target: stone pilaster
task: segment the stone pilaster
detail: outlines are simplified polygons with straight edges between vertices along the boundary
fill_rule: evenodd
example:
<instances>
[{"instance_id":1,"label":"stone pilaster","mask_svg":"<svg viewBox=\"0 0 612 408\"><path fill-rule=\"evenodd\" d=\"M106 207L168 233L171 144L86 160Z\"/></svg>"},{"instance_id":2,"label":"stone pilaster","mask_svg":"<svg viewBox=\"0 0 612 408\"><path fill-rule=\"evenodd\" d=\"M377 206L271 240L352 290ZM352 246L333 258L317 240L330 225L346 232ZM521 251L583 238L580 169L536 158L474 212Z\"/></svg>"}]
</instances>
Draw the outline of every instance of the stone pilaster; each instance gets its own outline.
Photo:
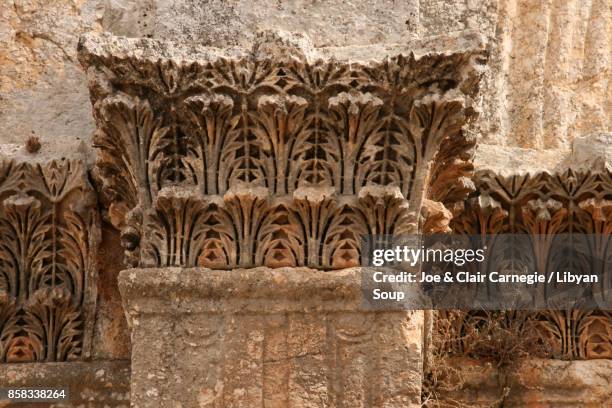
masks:
<instances>
[{"instance_id":1,"label":"stone pilaster","mask_svg":"<svg viewBox=\"0 0 612 408\"><path fill-rule=\"evenodd\" d=\"M399 309L373 312L362 301L360 274L362 237L448 229L448 222L474 186L471 180L474 141L462 129L474 115L473 103L486 54L478 36L443 38L424 44L314 49L303 38L267 33L250 50L179 46L162 42L90 35L80 41L80 61L87 70L97 132L93 142L99 153L94 175L100 186L106 216L121 233L127 264L137 268L121 272L120 284L132 331L132 404L136 407L225 407L286 406L420 407L422 314Z\"/></svg>"},{"instance_id":2,"label":"stone pilaster","mask_svg":"<svg viewBox=\"0 0 612 408\"><path fill-rule=\"evenodd\" d=\"M304 268L258 268L227 271L215 271L198 268L127 269L120 274L120 285L132 331L132 407L313 407L336 406L365 407L419 407L422 369L421 350L422 312L407 312L400 309L374 312L363 305L361 287L361 273L359 268L333 272L325 272Z\"/></svg>"}]
</instances>

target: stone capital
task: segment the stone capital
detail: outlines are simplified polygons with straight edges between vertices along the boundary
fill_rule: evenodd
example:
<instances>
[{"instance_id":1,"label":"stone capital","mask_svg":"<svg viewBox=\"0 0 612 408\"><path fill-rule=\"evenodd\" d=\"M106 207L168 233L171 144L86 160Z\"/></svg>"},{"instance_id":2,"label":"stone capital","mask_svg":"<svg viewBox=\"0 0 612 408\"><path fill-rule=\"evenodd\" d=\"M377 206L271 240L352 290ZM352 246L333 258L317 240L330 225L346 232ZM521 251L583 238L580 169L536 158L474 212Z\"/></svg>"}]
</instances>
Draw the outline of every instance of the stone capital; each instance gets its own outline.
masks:
<instances>
[{"instance_id":1,"label":"stone capital","mask_svg":"<svg viewBox=\"0 0 612 408\"><path fill-rule=\"evenodd\" d=\"M473 104L486 55L479 37L469 33L463 37L440 38L421 44L336 48L318 48L272 35L261 36L251 50L188 46L143 39L130 39L94 34L81 38L78 57L88 73L90 91L97 128L94 144L98 152L96 174L110 221L121 231L129 265L143 267L176 266L220 269L287 266L337 269L361 265L360 235L418 232L424 223L421 209L425 199L442 204L442 215L455 210L473 188L471 159L474 142L462 128L476 114Z\"/></svg>"}]
</instances>

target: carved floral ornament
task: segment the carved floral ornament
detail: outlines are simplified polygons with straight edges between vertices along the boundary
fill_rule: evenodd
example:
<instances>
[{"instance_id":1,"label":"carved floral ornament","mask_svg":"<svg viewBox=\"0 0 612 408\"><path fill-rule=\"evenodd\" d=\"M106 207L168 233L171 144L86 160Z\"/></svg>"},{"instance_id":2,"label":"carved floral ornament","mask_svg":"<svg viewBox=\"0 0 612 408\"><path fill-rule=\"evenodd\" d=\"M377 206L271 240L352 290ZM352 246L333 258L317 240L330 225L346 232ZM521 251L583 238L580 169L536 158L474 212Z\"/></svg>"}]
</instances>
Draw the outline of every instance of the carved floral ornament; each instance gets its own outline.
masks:
<instances>
[{"instance_id":1,"label":"carved floral ornament","mask_svg":"<svg viewBox=\"0 0 612 408\"><path fill-rule=\"evenodd\" d=\"M588 256L576 257L570 267L575 273L596 273L603 278L599 284L595 298L612 293L612 171L607 167L584 170L569 169L559 173L543 173L504 176L486 171L475 174L476 190L466 201L465 210L451 221L450 225L455 233L486 236L491 240L504 233L519 233L530 234L531 246L522 250L530 252L537 263L538 270L555 270L566 265L557 265L556 260L561 258L550 249L559 247L550 245L556 234L563 234L564 239L571 239L572 234L586 234L587 242L581 241ZM503 325L508 329L534 327L538 332L538 337L547 343L549 356L564 359L612 358L612 314L605 310L548 310L539 312L495 312L503 314ZM449 354L460 354L470 347L462 340L470 329L494 318L490 312L460 312L453 319L452 325L443 329L452 331L451 337L458 338L450 347ZM489 247L494 243L488 242Z\"/></svg>"},{"instance_id":2,"label":"carved floral ornament","mask_svg":"<svg viewBox=\"0 0 612 408\"><path fill-rule=\"evenodd\" d=\"M71 160L54 160L41 164L20 163L3 158L0 162L0 273L0 362L62 361L80 359L89 356L95 301L95 272L94 257L99 231L95 195L87 180L87 175L82 162Z\"/></svg>"},{"instance_id":3,"label":"carved floral ornament","mask_svg":"<svg viewBox=\"0 0 612 408\"><path fill-rule=\"evenodd\" d=\"M485 171L475 174L476 190L466 201L465 210L451 221L450 226L454 232L463 234L487 236L489 240L495 240L496 236L503 233L526 234L530 236L531 248L524 249L532 252L538 270L558 270L569 267L576 273L596 273L602 277L600 292L607 295L612 289L612 277L608 272L612 265L612 173L608 167L585 170L569 169L559 173L542 173L504 176ZM584 234L588 241L577 240L589 256L575 258L572 265L556 265L555 260L559 257L551 250L560 250L558 245L549 245L560 236L572 238L572 234Z\"/></svg>"},{"instance_id":4,"label":"carved floral ornament","mask_svg":"<svg viewBox=\"0 0 612 408\"><path fill-rule=\"evenodd\" d=\"M476 92L483 55L481 48L430 54L417 58L410 53L392 54L365 63L333 58L283 57L206 49L192 55L151 40L130 40L104 36L83 38L80 45L80 60L88 72L97 130L94 141L99 155L95 170L107 216L121 232L127 262L133 266L202 266L217 269L261 266L309 266L325 270L360 265L361 235L409 232L449 232L490 235L507 232L532 234L533 249L541 263L549 259L547 240L555 233L593 233L593 251L603 251L610 246L610 173L607 169L504 177L484 171L474 176L471 161L474 142L462 129L473 114L471 104ZM537 314L544 335L554 340L555 355L567 358L610 357L609 315L603 312L548 312Z\"/></svg>"},{"instance_id":5,"label":"carved floral ornament","mask_svg":"<svg viewBox=\"0 0 612 408\"><path fill-rule=\"evenodd\" d=\"M461 129L474 112L470 105L476 92L483 59L482 48L430 54L417 58L410 52L362 63L330 57L318 59L242 53L223 55L219 50L205 49L194 57L180 53L172 59L170 46L158 42L101 36L81 39L79 60L88 71L97 130L94 142L99 154L96 169L109 219L121 231L127 262L133 266L203 266L212 268L302 266L321 268L341 268L360 264L361 234L387 234L418 231L424 201L438 204L431 216L455 210L473 188L471 159L474 142Z\"/></svg>"}]
</instances>

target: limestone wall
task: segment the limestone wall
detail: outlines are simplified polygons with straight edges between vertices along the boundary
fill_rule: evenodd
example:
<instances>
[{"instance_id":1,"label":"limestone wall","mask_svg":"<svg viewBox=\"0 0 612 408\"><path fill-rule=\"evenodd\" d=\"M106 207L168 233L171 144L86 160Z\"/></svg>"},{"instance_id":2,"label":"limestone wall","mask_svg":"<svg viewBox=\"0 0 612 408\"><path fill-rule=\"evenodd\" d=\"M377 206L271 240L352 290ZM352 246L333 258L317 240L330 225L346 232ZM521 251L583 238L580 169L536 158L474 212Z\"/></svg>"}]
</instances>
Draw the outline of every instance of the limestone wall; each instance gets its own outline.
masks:
<instances>
[{"instance_id":1,"label":"limestone wall","mask_svg":"<svg viewBox=\"0 0 612 408\"><path fill-rule=\"evenodd\" d=\"M188 0L59 0L50 2L42 0L6 0L0 6L0 142L22 144L32 133L44 139L42 151L75 151L89 148L93 127L84 76L76 61L76 48L78 36L87 31L107 31L117 35L187 40L214 46L250 45L257 32L268 29L293 31L307 35L315 46L337 46L382 43L406 43L410 39L466 30L476 30L489 38L491 54L489 78L484 83L483 111L478 135L483 143L528 148L569 150L572 139L595 132L610 131L610 77L612 17L607 0L554 0L546 1L494 0L376 1L340 2L278 1L271 8L268 1L199 2Z\"/></svg>"},{"instance_id":2,"label":"limestone wall","mask_svg":"<svg viewBox=\"0 0 612 408\"><path fill-rule=\"evenodd\" d=\"M609 101L611 90L609 83L611 64L612 19L609 2L597 0L588 1L568 0L534 1L530 0L468 0L464 1L422 1L420 5L420 26L419 35L424 36L450 31L475 29L489 37L491 54L490 66L491 74L485 85L483 120L480 137L483 143L535 149L569 149L574 138L597 132L610 131L610 117L612 113Z\"/></svg>"}]
</instances>

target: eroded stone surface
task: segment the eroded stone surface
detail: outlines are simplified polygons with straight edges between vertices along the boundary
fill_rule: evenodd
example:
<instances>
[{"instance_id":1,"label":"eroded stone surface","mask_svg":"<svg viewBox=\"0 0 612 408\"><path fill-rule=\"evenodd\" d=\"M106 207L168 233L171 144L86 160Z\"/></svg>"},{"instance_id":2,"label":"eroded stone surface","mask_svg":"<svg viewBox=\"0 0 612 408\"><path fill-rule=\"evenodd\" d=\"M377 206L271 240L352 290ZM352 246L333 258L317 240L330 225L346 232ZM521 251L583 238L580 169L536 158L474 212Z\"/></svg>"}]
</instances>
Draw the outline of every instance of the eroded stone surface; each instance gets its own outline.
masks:
<instances>
[{"instance_id":1,"label":"eroded stone surface","mask_svg":"<svg viewBox=\"0 0 612 408\"><path fill-rule=\"evenodd\" d=\"M99 274L97 289L98 295L92 350L92 358L97 360L130 359L130 335L118 287L117 279L119 272L125 268L122 258L121 240L118 232L108 223L101 223L101 235L102 239L99 245L97 253L97 262Z\"/></svg>"},{"instance_id":2,"label":"eroded stone surface","mask_svg":"<svg viewBox=\"0 0 612 408\"><path fill-rule=\"evenodd\" d=\"M89 147L90 136L94 129L87 101L87 94L84 90L85 77L76 63L76 42L80 33L99 28L93 1L66 0L50 2L43 0L7 0L0 3L0 103L0 142L23 145L30 136L35 135L42 140L41 154L48 154L60 158Z\"/></svg>"},{"instance_id":3,"label":"eroded stone surface","mask_svg":"<svg viewBox=\"0 0 612 408\"><path fill-rule=\"evenodd\" d=\"M533 359L523 360L513 366L500 369L480 361L468 359L449 360L448 364L458 370L464 382L460 391L444 392L439 396L443 407L458 402L470 405L486 406L502 403L504 407L552 407L571 408L578 407L597 408L612 405L612 391L609 384L612 379L612 360L568 361L541 359Z\"/></svg>"},{"instance_id":4,"label":"eroded stone surface","mask_svg":"<svg viewBox=\"0 0 612 408\"><path fill-rule=\"evenodd\" d=\"M422 313L393 310L380 312L364 309L359 269L325 272L305 268L255 269L220 271L201 269L162 268L158 269L129 269L120 274L120 287L132 329L132 407L174 407L177 402L187 406L285 406L318 407L327 406L420 407Z\"/></svg>"},{"instance_id":5,"label":"eroded stone surface","mask_svg":"<svg viewBox=\"0 0 612 408\"><path fill-rule=\"evenodd\" d=\"M68 397L65 402L43 403L35 403L28 402L16 404L0 399L0 407L28 406L44 408L129 408L129 387L130 369L129 360L118 361L75 362L69 363L51 363L3 364L0 379L0 388L5 389L25 388L44 389L67 389Z\"/></svg>"},{"instance_id":6,"label":"eroded stone surface","mask_svg":"<svg viewBox=\"0 0 612 408\"><path fill-rule=\"evenodd\" d=\"M500 33L500 51L503 55L507 81L502 88L506 98L507 110L501 114L506 137L512 142L521 147L536 148L568 148L573 139L593 132L610 131L611 106L609 102L610 94L611 42L612 13L607 0L535 2L520 0L501 1L500 18L504 19Z\"/></svg>"}]
</instances>

